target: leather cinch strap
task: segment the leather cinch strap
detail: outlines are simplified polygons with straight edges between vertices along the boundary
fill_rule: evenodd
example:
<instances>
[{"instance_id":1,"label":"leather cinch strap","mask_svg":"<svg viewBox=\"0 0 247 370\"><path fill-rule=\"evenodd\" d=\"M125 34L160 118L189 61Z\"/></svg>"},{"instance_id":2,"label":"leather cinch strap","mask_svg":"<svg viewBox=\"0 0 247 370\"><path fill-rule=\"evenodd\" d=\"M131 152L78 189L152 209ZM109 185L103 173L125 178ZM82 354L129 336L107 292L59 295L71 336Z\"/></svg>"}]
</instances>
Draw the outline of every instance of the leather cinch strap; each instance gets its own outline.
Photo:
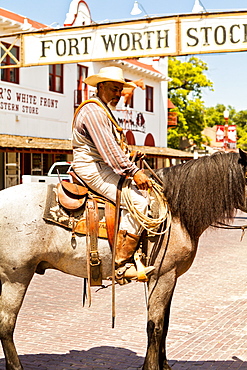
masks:
<instances>
[{"instance_id":1,"label":"leather cinch strap","mask_svg":"<svg viewBox=\"0 0 247 370\"><path fill-rule=\"evenodd\" d=\"M98 210L97 203L95 199L89 198L86 203L87 223L87 242L88 266L88 280L90 286L102 286L102 280L101 261L99 257L98 248L98 233L99 223Z\"/></svg>"}]
</instances>

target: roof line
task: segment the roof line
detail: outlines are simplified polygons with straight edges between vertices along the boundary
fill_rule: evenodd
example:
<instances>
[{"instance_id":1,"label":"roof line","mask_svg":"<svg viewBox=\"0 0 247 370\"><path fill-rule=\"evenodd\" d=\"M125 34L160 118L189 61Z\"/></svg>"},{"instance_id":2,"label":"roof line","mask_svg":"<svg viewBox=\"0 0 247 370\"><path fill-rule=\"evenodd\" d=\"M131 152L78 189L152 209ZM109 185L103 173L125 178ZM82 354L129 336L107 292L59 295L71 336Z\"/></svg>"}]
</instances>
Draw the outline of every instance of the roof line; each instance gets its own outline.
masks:
<instances>
[{"instance_id":1,"label":"roof line","mask_svg":"<svg viewBox=\"0 0 247 370\"><path fill-rule=\"evenodd\" d=\"M25 19L27 19L30 24L35 28L39 29L42 28L47 27L47 25L46 25L30 19L30 18L12 12L6 9L2 8L0 8L0 17L3 17L14 21L18 23L22 23L23 24Z\"/></svg>"}]
</instances>

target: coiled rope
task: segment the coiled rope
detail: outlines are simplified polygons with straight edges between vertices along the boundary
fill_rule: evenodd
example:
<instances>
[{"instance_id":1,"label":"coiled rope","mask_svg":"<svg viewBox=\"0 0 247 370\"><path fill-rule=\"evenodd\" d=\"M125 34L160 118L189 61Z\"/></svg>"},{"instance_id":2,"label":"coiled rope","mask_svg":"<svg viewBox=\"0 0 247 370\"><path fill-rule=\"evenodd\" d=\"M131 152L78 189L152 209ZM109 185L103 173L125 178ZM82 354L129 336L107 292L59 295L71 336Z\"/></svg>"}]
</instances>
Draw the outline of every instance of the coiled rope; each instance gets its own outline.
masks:
<instances>
[{"instance_id":1,"label":"coiled rope","mask_svg":"<svg viewBox=\"0 0 247 370\"><path fill-rule=\"evenodd\" d=\"M131 187L132 179L125 179L123 184L122 193L122 198L130 214L138 221L141 226L145 229L152 235L161 235L167 232L170 226L171 222L171 215L168 204L167 200L164 196L162 187L158 184L152 179L150 179L152 183L152 187L150 191L150 195L152 195L156 198L156 202L158 205L158 218L153 218L146 215L141 212L134 206L131 195ZM167 221L166 228L160 232L156 231L163 222Z\"/></svg>"}]
</instances>

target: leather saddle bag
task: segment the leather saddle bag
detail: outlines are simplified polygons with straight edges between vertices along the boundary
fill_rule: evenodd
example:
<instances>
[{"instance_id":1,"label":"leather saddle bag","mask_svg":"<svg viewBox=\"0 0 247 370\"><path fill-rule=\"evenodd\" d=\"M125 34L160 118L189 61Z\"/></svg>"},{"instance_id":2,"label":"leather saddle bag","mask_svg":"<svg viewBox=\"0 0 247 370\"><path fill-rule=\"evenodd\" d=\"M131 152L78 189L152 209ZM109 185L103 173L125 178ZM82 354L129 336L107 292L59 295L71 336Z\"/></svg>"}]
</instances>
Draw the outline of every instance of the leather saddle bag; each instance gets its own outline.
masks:
<instances>
[{"instance_id":1,"label":"leather saddle bag","mask_svg":"<svg viewBox=\"0 0 247 370\"><path fill-rule=\"evenodd\" d=\"M74 211L81 208L84 204L87 197L88 192L88 188L78 184L72 183L66 181L62 181L57 185L58 199L60 204L66 209L70 211Z\"/></svg>"}]
</instances>

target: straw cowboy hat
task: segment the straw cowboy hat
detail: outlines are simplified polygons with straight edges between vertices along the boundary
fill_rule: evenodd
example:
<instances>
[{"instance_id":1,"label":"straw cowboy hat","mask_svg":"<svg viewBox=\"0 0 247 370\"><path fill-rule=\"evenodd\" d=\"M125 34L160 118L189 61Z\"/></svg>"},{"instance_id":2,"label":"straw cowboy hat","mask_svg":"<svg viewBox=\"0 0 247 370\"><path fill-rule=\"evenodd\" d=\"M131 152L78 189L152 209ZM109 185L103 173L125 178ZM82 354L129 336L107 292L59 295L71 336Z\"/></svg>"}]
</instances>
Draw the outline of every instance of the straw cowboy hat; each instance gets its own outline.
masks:
<instances>
[{"instance_id":1,"label":"straw cowboy hat","mask_svg":"<svg viewBox=\"0 0 247 370\"><path fill-rule=\"evenodd\" d=\"M122 83L123 83L123 87L136 87L135 83L125 81L123 76L123 72L121 68L113 66L109 67L107 67L101 68L98 74L92 75L88 77L83 82L91 86L96 87L98 83L102 82L111 81Z\"/></svg>"}]
</instances>

